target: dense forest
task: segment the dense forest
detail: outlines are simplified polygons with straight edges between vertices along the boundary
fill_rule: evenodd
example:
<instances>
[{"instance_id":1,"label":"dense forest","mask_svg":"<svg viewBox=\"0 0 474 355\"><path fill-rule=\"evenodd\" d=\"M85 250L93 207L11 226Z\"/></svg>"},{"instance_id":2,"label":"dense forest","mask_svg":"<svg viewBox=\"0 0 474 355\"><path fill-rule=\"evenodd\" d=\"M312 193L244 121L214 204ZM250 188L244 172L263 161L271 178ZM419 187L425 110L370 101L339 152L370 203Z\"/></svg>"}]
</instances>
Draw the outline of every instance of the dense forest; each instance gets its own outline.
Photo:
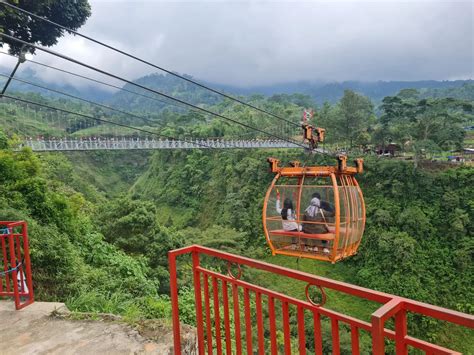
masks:
<instances>
[{"instance_id":1,"label":"dense forest","mask_svg":"<svg viewBox=\"0 0 474 355\"><path fill-rule=\"evenodd\" d=\"M123 314L129 321L145 318L169 318L170 312L167 250L195 243L259 259L465 312L472 312L474 295L473 232L474 170L468 165L423 164L426 150L433 156L464 147L470 138L463 127L472 124L472 100L426 97L418 90L402 90L398 95L387 97L377 106L360 94L348 90L336 104L327 103L318 109L313 122L328 129L328 147L339 146L358 154L365 152L366 170L359 178L367 203L367 227L358 255L333 266L306 260L297 264L294 259L269 256L261 224L263 193L272 178L265 163L268 156L277 156L284 162L297 159L315 164L335 164L331 158L308 154L301 150L255 151L233 150L229 151L111 152L52 154L35 154L27 149L15 151L20 138L18 134L53 136L107 134L101 125L80 126L72 115L61 117L61 125L56 125L59 116L10 100L0 104L0 114L3 130L0 136L0 214L3 219L25 219L30 225L35 286L40 300L64 300L72 310ZM192 113L163 111L149 115L164 123L167 134L182 136L198 136L236 137L246 133L240 128ZM466 349L474 348L474 339L462 330L421 318L413 318L410 333L425 339ZM298 121L302 108L316 105L309 96L302 95L276 95L269 98L253 95L252 102L274 112L281 112ZM223 100L209 107L249 123L278 131L270 119ZM16 95L100 117L109 117L106 110L70 100L54 98L29 93ZM328 307L365 319L370 315L366 304L334 295L328 301ZM375 157L365 148L394 141L403 142L402 149L416 161ZM180 288L184 320L192 324L194 315L192 290ZM298 288L271 278L260 278L258 274L251 274L253 278L264 284L300 297ZM344 354L350 352L350 334L342 330L341 340ZM139 121L126 116L113 114L114 121L140 125ZM368 351L371 341L363 336L360 346ZM312 349L312 337L308 335L308 350ZM331 352L329 340L324 349Z\"/></svg>"}]
</instances>

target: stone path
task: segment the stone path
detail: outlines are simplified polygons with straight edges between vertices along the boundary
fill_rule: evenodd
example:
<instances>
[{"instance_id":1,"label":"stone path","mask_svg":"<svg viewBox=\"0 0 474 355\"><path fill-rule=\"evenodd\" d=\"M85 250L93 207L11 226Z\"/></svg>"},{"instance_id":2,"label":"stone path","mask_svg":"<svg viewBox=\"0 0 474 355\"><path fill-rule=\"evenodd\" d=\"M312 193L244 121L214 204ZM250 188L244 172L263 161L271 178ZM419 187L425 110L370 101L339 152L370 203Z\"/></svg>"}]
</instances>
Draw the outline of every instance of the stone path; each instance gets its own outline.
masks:
<instances>
[{"instance_id":1,"label":"stone path","mask_svg":"<svg viewBox=\"0 0 474 355\"><path fill-rule=\"evenodd\" d=\"M137 354L172 354L172 335L170 330L159 336L158 342L146 339L140 335L138 331L127 325L119 322L87 320L73 320L49 316L55 309L62 313L69 312L63 303L36 302L20 311L15 311L13 302L5 301L0 301L0 355L21 354Z\"/></svg>"}]
</instances>

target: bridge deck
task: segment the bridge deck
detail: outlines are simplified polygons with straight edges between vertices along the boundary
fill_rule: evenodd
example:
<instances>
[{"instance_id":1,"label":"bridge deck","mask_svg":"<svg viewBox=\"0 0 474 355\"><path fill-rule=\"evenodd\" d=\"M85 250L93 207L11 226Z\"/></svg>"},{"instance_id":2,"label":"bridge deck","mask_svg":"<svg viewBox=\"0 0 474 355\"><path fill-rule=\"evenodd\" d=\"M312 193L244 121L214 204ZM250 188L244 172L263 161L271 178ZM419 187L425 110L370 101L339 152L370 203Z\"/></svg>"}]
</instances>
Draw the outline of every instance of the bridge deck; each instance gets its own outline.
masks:
<instances>
[{"instance_id":1,"label":"bridge deck","mask_svg":"<svg viewBox=\"0 0 474 355\"><path fill-rule=\"evenodd\" d=\"M144 150L167 149L208 149L212 148L217 149L260 149L283 148L302 148L298 145L284 141L274 140L223 140L211 139L179 140L159 140L137 139L118 139L110 138L108 139L99 138L93 139L64 140L62 139L40 140L25 140L20 147L29 147L34 151L73 151L96 150Z\"/></svg>"}]
</instances>

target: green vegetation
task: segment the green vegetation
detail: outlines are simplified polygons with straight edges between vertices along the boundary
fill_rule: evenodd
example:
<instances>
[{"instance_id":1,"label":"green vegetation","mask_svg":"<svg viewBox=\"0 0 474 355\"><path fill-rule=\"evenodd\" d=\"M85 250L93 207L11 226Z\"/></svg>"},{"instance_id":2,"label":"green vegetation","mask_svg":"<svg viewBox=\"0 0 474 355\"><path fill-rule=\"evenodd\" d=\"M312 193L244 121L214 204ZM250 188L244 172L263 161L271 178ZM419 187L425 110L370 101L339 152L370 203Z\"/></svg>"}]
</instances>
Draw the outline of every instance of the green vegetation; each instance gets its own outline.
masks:
<instances>
[{"instance_id":1,"label":"green vegetation","mask_svg":"<svg viewBox=\"0 0 474 355\"><path fill-rule=\"evenodd\" d=\"M0 215L2 219L26 219L30 225L35 286L40 300L64 300L73 311L121 313L131 320L146 318L170 318L169 279L166 254L168 250L195 243L255 258L465 312L473 312L474 280L473 252L474 174L472 167L459 166L431 171L416 167L411 161L387 160L366 156L366 170L359 178L367 204L367 229L358 255L335 265L281 257L270 258L261 226L261 211L264 192L271 180L266 161L267 156L277 156L284 162L297 159L310 164L333 164L332 158L308 155L298 150L249 151L241 150L214 151L100 152L35 155L27 150L12 152L19 140L17 134L53 136L104 134L110 126L87 123L71 115L62 116L10 101L1 101L0 120L5 131L0 133ZM415 90L403 90L398 95L385 98L381 106L376 107L364 96L348 90L338 104L325 104L317 113L314 123L327 128L330 145L358 151L393 141L411 143L402 145L403 150L421 159L422 151L446 151L463 146L464 126L472 123L472 102L460 99L426 98ZM194 113L179 113L164 109L148 115L164 125L166 134L179 136L218 137L261 137L257 133ZM462 350L474 347L473 335L424 318L410 318L410 334ZM252 103L299 122L302 106L311 106L312 99L304 95L277 95L268 99L256 95L249 98ZM228 101L220 101L210 108L242 121L284 135L275 120ZM71 101L29 93L23 96L90 115L144 127L144 122ZM328 292L328 307L366 320L377 305L333 292ZM301 298L305 289L299 283L256 272L245 272L253 281ZM180 287L183 320L191 324L194 320L193 294L189 288ZM343 353L349 353L350 330L341 329ZM189 284L189 262L182 263L183 285ZM369 352L371 340L361 337L361 348ZM312 349L312 334L307 334L308 350ZM330 326L323 321L324 330ZM328 340L326 350L331 352Z\"/></svg>"},{"instance_id":2,"label":"green vegetation","mask_svg":"<svg viewBox=\"0 0 474 355\"><path fill-rule=\"evenodd\" d=\"M0 32L5 32L26 42L48 46L56 44L58 39L63 35L65 31L57 27L49 25L43 21L16 11L2 5L0 8ZM73 2L57 0L37 0L33 2L25 0L7 0L7 2L24 9L52 21L75 30L82 26L91 14L91 10L88 0L77 0ZM10 53L19 54L22 50L22 45L17 42L9 40L4 38L0 38L0 48L8 43ZM34 48L24 48L33 54Z\"/></svg>"}]
</instances>

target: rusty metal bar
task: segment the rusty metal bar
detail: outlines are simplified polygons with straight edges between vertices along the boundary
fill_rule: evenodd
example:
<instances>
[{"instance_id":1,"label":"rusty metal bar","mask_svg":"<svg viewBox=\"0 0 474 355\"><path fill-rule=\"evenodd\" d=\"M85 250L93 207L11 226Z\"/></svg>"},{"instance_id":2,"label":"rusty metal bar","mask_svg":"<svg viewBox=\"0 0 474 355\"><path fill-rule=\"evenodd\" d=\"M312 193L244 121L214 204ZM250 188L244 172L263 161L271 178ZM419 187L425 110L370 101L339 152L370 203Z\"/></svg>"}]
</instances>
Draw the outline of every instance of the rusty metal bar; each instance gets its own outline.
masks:
<instances>
[{"instance_id":1,"label":"rusty metal bar","mask_svg":"<svg viewBox=\"0 0 474 355\"><path fill-rule=\"evenodd\" d=\"M298 306L297 309L298 330L299 354L306 355L305 329L304 309L302 306Z\"/></svg>"},{"instance_id":2,"label":"rusty metal bar","mask_svg":"<svg viewBox=\"0 0 474 355\"><path fill-rule=\"evenodd\" d=\"M351 326L351 344L352 354L354 355L358 355L360 354L359 335L359 331L357 327L355 326Z\"/></svg>"},{"instance_id":3,"label":"rusty metal bar","mask_svg":"<svg viewBox=\"0 0 474 355\"><path fill-rule=\"evenodd\" d=\"M337 318L332 317L331 319L331 323L332 343L332 354L335 355L339 355L340 353L340 346L339 327L339 323L337 319Z\"/></svg>"},{"instance_id":4,"label":"rusty metal bar","mask_svg":"<svg viewBox=\"0 0 474 355\"><path fill-rule=\"evenodd\" d=\"M256 304L256 312L257 324L258 346L258 351L259 355L264 355L265 353L265 346L264 327L264 323L262 311L262 300L261 293L257 292L255 300Z\"/></svg>"},{"instance_id":5,"label":"rusty metal bar","mask_svg":"<svg viewBox=\"0 0 474 355\"><path fill-rule=\"evenodd\" d=\"M268 308L270 328L270 337L271 353L272 355L276 355L278 352L277 346L276 331L276 325L275 304L275 300L272 296L268 296Z\"/></svg>"},{"instance_id":6,"label":"rusty metal bar","mask_svg":"<svg viewBox=\"0 0 474 355\"><path fill-rule=\"evenodd\" d=\"M248 288L244 288L244 310L246 329L246 343L247 351L248 355L253 355L252 340L252 333L251 316L250 301L249 290Z\"/></svg>"},{"instance_id":7,"label":"rusty metal bar","mask_svg":"<svg viewBox=\"0 0 474 355\"><path fill-rule=\"evenodd\" d=\"M209 278L207 274L204 274L203 277L204 288L203 286L204 294L204 300L206 319L206 340L208 352L208 354L212 354L213 353L212 348L213 350L212 339L212 325L211 314L209 294L209 285L208 278Z\"/></svg>"},{"instance_id":8,"label":"rusty metal bar","mask_svg":"<svg viewBox=\"0 0 474 355\"><path fill-rule=\"evenodd\" d=\"M231 341L230 322L229 309L228 288L226 280L222 280L222 289L224 308L224 319L225 335L226 349L226 353L227 355L231 355L232 353Z\"/></svg>"},{"instance_id":9,"label":"rusty metal bar","mask_svg":"<svg viewBox=\"0 0 474 355\"><path fill-rule=\"evenodd\" d=\"M282 302L282 313L283 321L284 343L284 350L286 355L291 355L291 346L290 329L289 310L289 306L287 302Z\"/></svg>"},{"instance_id":10,"label":"rusty metal bar","mask_svg":"<svg viewBox=\"0 0 474 355\"><path fill-rule=\"evenodd\" d=\"M217 352L218 354L222 354L222 342L221 335L220 320L219 299L219 289L217 279L214 277L212 277L213 296L214 306L215 329L216 339L216 344Z\"/></svg>"},{"instance_id":11,"label":"rusty metal bar","mask_svg":"<svg viewBox=\"0 0 474 355\"><path fill-rule=\"evenodd\" d=\"M238 355L242 355L241 333L240 311L239 304L239 299L238 288L236 284L232 284L233 301L234 313L235 332L236 350Z\"/></svg>"},{"instance_id":12,"label":"rusty metal bar","mask_svg":"<svg viewBox=\"0 0 474 355\"><path fill-rule=\"evenodd\" d=\"M405 341L405 337L407 336L407 318L405 310L400 310L395 316L395 333L396 355L408 355L408 348Z\"/></svg>"},{"instance_id":13,"label":"rusty metal bar","mask_svg":"<svg viewBox=\"0 0 474 355\"><path fill-rule=\"evenodd\" d=\"M180 355L181 353L181 347L180 338L181 340L180 331L179 311L178 300L178 296L177 279L176 258L174 254L169 253L168 258L170 274L170 291L172 310L173 333L174 339L174 350L175 354Z\"/></svg>"},{"instance_id":14,"label":"rusty metal bar","mask_svg":"<svg viewBox=\"0 0 474 355\"><path fill-rule=\"evenodd\" d=\"M315 354L322 354L321 316L329 317L331 321L331 331L334 354L340 354L339 321L350 325L352 353L356 354L360 353L359 330L364 330L372 334L372 349L374 354L380 355L384 354L386 339L394 340L397 354L406 355L408 346L433 354L457 354L457 352L407 335L407 311L474 328L474 316L431 305L327 279L254 260L197 246L192 246L170 253L174 258L178 255L193 253L193 270L195 277L195 291L197 315L198 341L199 346L199 333L203 331L204 325L202 321L202 296L199 281L201 274L205 280L204 291L206 310L206 326L210 341L214 331L216 336L216 349L208 341L207 352L222 353L222 346L217 345L218 339L224 336L220 330L222 323L221 313L219 309L221 295L223 300L224 310L223 326L226 338L226 353L242 354L242 340L239 301L239 289L243 289L244 319L245 317L247 351L253 353L252 315L256 312L255 323L259 354L264 353L265 340L270 340L268 352L274 354L278 353L278 346L276 334L275 300L281 301L284 350L284 354L291 354L292 330L290 323L290 307L296 307L297 335L299 353L306 353L305 322L304 315L307 309L313 313ZM240 276L226 275L199 266L199 254L211 256L237 265L240 269L244 265L334 290L365 299L382 303L381 307L372 314L370 323L313 304L306 300L299 299L241 280ZM171 258L170 265L172 300L177 297L176 276L176 261ZM233 335L230 325L229 302L227 289L229 284L232 288L234 318L235 326ZM266 334L262 300L263 295L268 297L269 332ZM395 317L395 330L384 329L385 321ZM177 304L174 300L175 304L173 312L173 323L178 325L173 334L179 333L179 314L177 320L174 314L178 309ZM213 297L214 313L214 323L210 318L210 297ZM250 292L255 292L255 306L250 301ZM213 284L213 294L209 292L209 277ZM232 344L230 340L234 335L235 349L231 348ZM219 292L219 280L222 285L222 296ZM204 348L200 348L200 354L204 354Z\"/></svg>"},{"instance_id":15,"label":"rusty metal bar","mask_svg":"<svg viewBox=\"0 0 474 355\"><path fill-rule=\"evenodd\" d=\"M314 327L314 340L315 354L318 355L322 355L323 353L323 342L322 337L321 318L320 313L317 311L313 311Z\"/></svg>"},{"instance_id":16,"label":"rusty metal bar","mask_svg":"<svg viewBox=\"0 0 474 355\"><path fill-rule=\"evenodd\" d=\"M198 270L200 263L199 254L193 250L192 254L193 272L193 278L195 298L196 319L196 323L198 338L198 348L199 354L204 354L204 331L203 322L202 301L201 280L201 276Z\"/></svg>"}]
</instances>

